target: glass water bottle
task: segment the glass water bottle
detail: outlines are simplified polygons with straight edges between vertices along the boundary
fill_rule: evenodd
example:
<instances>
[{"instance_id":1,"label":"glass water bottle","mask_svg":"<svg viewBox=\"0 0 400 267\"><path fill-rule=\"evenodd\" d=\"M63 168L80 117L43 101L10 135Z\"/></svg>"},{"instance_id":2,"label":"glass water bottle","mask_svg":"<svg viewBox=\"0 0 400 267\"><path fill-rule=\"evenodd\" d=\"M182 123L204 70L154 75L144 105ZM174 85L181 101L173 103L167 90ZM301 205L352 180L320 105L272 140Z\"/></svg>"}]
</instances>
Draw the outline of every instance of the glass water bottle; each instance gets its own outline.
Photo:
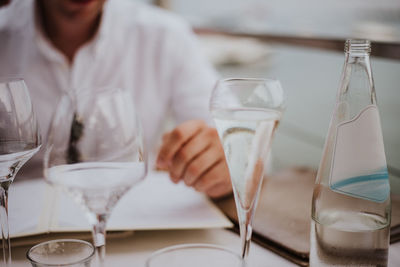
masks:
<instances>
[{"instance_id":1,"label":"glass water bottle","mask_svg":"<svg viewBox=\"0 0 400 267\"><path fill-rule=\"evenodd\" d=\"M310 266L387 266L391 212L390 197L390 189L382 134L369 58L370 50L370 42L366 40L347 40L345 51L345 63L336 102L336 106L332 116L316 180L312 202Z\"/></svg>"}]
</instances>

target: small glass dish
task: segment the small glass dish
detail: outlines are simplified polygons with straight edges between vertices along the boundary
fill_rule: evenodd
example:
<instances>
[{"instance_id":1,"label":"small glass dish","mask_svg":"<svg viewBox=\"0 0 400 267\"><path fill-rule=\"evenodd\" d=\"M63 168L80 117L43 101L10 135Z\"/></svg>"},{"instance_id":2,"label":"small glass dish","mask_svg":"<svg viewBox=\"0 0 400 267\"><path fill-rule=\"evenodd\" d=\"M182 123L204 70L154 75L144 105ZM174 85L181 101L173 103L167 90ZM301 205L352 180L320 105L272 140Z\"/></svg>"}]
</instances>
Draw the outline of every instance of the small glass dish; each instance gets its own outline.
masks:
<instances>
[{"instance_id":1,"label":"small glass dish","mask_svg":"<svg viewBox=\"0 0 400 267\"><path fill-rule=\"evenodd\" d=\"M89 267L92 259L95 253L94 246L90 243L85 241L73 239L61 239L57 240L54 240L41 243L34 246L28 251L26 256L31 263L33 267L50 267L54 266L77 267Z\"/></svg>"},{"instance_id":2,"label":"small glass dish","mask_svg":"<svg viewBox=\"0 0 400 267\"><path fill-rule=\"evenodd\" d=\"M238 254L226 248L220 246L209 244L184 244L182 245L177 245L164 248L152 253L146 262L145 266L148 267L201 267L243 267L243 260Z\"/></svg>"}]
</instances>

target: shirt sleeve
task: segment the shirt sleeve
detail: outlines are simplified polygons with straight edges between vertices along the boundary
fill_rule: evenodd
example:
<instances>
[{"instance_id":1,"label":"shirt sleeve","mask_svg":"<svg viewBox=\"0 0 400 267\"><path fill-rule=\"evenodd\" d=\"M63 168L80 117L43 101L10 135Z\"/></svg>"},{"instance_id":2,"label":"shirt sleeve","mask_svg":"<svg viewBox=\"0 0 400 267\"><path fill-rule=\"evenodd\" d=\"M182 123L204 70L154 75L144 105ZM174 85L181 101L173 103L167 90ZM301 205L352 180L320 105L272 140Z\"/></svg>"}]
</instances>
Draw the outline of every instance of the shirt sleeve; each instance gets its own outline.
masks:
<instances>
[{"instance_id":1,"label":"shirt sleeve","mask_svg":"<svg viewBox=\"0 0 400 267\"><path fill-rule=\"evenodd\" d=\"M177 123L181 123L187 120L196 119L202 119L211 125L212 122L209 110L209 102L212 90L218 79L217 73L205 56L201 48L195 35L187 25L182 25L179 35L174 43L173 50L171 54L175 57L174 62L176 63L172 66L171 87L171 97L170 101L173 115Z\"/></svg>"}]
</instances>

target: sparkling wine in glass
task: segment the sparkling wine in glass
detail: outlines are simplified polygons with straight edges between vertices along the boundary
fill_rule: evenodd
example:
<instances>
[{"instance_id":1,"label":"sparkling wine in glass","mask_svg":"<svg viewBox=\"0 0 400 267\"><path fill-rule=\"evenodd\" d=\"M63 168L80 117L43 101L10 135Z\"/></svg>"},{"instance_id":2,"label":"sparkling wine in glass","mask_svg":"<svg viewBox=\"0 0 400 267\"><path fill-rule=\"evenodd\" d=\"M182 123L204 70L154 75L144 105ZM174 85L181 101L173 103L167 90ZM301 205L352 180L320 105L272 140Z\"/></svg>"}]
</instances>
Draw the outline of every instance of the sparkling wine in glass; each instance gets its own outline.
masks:
<instances>
[{"instance_id":1,"label":"sparkling wine in glass","mask_svg":"<svg viewBox=\"0 0 400 267\"><path fill-rule=\"evenodd\" d=\"M9 235L8 216L8 190L18 171L40 148L41 144L41 139L38 125L27 88L23 79L15 78L5 78L0 80L0 204L0 213L2 240L3 261L5 266L11 266L11 251Z\"/></svg>"},{"instance_id":2,"label":"sparkling wine in glass","mask_svg":"<svg viewBox=\"0 0 400 267\"><path fill-rule=\"evenodd\" d=\"M246 261L248 254L252 231L252 222L261 186L272 137L282 115L284 102L284 94L279 81L264 79L226 79L218 82L213 91L210 103L210 107L224 150L230 174L237 209L242 245L241 257Z\"/></svg>"},{"instance_id":3,"label":"sparkling wine in glass","mask_svg":"<svg viewBox=\"0 0 400 267\"><path fill-rule=\"evenodd\" d=\"M111 87L112 88L96 88L80 90L63 96L53 118L46 146L44 163L46 180L50 183L65 190L84 210L92 226L93 239L96 250L98 265L104 266L106 224L113 208L121 197L133 186L143 179L147 172L147 164L143 138L140 124L134 108L133 98L129 91Z\"/></svg>"}]
</instances>

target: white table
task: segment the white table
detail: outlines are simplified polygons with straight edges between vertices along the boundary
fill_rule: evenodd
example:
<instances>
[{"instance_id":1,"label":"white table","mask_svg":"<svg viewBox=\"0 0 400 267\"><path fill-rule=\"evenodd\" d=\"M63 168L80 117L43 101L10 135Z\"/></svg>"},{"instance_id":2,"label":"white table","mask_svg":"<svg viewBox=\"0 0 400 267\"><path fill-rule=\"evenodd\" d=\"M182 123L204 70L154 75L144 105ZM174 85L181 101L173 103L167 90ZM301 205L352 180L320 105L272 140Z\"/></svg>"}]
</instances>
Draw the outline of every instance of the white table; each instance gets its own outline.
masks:
<instances>
[{"instance_id":1,"label":"white table","mask_svg":"<svg viewBox=\"0 0 400 267\"><path fill-rule=\"evenodd\" d=\"M168 246L186 243L209 243L222 245L231 248L232 250L239 251L240 245L240 241L239 236L229 230L221 229L212 229L210 230L175 230L167 231L163 230L157 231L148 231L136 232L131 236L121 239L111 239L107 240L107 266L119 267L128 266L143 266L147 257L155 250ZM253 266L296 266L296 265L277 255L253 243L250 250L250 256L257 263ZM31 266L26 259L25 255L29 247L18 247L13 249L13 267Z\"/></svg>"},{"instance_id":2,"label":"white table","mask_svg":"<svg viewBox=\"0 0 400 267\"><path fill-rule=\"evenodd\" d=\"M185 243L209 243L222 245L230 248L238 252L240 245L240 241L239 236L229 230L221 229L213 229L211 230L184 230L162 231L148 231L136 232L133 235L123 239L109 239L107 245L107 266L117 267L132 266L143 266L147 257L154 251L167 246ZM282 267L289 266L297 266L272 252L253 243L250 249L251 267L266 266ZM26 267L30 266L29 262L26 260L25 255L29 247L18 247L13 249L13 267ZM400 266L400 243L391 245L389 253L389 267Z\"/></svg>"}]
</instances>

